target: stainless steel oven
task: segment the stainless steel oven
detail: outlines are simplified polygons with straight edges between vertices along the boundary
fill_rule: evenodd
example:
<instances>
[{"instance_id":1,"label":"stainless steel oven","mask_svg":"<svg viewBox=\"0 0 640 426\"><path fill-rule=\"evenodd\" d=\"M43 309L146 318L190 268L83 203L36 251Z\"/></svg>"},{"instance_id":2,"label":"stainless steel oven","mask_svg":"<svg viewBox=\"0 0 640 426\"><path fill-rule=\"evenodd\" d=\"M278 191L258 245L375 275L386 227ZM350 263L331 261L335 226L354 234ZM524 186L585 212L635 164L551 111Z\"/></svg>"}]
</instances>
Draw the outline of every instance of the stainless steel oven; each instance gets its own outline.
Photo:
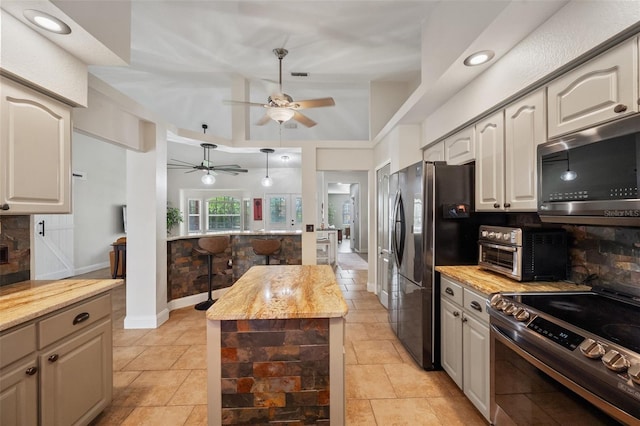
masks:
<instances>
[{"instance_id":1,"label":"stainless steel oven","mask_svg":"<svg viewBox=\"0 0 640 426\"><path fill-rule=\"evenodd\" d=\"M494 425L552 425L579 424L583 425L640 424L640 308L634 298L596 292L527 293L505 293L492 295L489 305L491 332L491 420Z\"/></svg>"},{"instance_id":2,"label":"stainless steel oven","mask_svg":"<svg viewBox=\"0 0 640 426\"><path fill-rule=\"evenodd\" d=\"M482 225L479 230L479 256L478 263L480 267L497 272L519 281L535 281L539 280L550 281L562 280L566 278L568 263L567 238L566 231L559 229L533 228L516 228Z\"/></svg>"}]
</instances>

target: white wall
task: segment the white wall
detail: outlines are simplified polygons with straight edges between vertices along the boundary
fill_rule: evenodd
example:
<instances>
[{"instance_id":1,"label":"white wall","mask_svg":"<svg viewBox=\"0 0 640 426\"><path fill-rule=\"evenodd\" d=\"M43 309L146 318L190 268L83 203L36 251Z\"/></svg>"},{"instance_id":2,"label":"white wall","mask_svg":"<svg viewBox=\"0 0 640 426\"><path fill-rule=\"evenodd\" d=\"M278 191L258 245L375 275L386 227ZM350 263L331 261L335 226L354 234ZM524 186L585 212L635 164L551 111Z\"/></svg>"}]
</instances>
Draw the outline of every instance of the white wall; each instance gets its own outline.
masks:
<instances>
[{"instance_id":1,"label":"white wall","mask_svg":"<svg viewBox=\"0 0 640 426\"><path fill-rule=\"evenodd\" d=\"M74 172L84 172L86 180L73 178L74 251L74 274L81 274L105 267L109 265L109 253L113 248L109 245L123 234L122 205L126 204L126 151L122 148L74 131L72 147L72 168Z\"/></svg>"}]
</instances>

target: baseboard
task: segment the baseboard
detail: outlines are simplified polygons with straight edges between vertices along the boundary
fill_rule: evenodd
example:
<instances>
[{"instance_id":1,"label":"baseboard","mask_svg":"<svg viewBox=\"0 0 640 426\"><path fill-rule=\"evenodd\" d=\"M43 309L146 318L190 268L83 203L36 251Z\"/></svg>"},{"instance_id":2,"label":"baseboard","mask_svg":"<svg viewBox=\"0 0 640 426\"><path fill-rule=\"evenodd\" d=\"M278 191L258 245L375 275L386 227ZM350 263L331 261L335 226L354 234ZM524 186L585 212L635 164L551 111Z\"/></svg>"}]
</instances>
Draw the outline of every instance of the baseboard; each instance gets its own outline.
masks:
<instances>
[{"instance_id":1,"label":"baseboard","mask_svg":"<svg viewBox=\"0 0 640 426\"><path fill-rule=\"evenodd\" d=\"M171 311L191 306L191 307L200 302L206 301L208 297L208 293L204 292L199 294L187 296L169 301L167 305L167 310ZM230 286L229 288L220 289L212 291L212 298L216 300L229 290Z\"/></svg>"},{"instance_id":2,"label":"baseboard","mask_svg":"<svg viewBox=\"0 0 640 426\"><path fill-rule=\"evenodd\" d=\"M169 309L166 308L154 316L143 316L137 317L125 316L124 323L124 329L153 329L158 327L169 319Z\"/></svg>"},{"instance_id":3,"label":"baseboard","mask_svg":"<svg viewBox=\"0 0 640 426\"><path fill-rule=\"evenodd\" d=\"M367 282L367 291L375 293L376 291L376 284L373 282Z\"/></svg>"},{"instance_id":4,"label":"baseboard","mask_svg":"<svg viewBox=\"0 0 640 426\"><path fill-rule=\"evenodd\" d=\"M111 267L109 261L108 261L100 263L91 265L79 268L74 268L74 272L73 275L80 275L96 271L102 269Z\"/></svg>"}]
</instances>

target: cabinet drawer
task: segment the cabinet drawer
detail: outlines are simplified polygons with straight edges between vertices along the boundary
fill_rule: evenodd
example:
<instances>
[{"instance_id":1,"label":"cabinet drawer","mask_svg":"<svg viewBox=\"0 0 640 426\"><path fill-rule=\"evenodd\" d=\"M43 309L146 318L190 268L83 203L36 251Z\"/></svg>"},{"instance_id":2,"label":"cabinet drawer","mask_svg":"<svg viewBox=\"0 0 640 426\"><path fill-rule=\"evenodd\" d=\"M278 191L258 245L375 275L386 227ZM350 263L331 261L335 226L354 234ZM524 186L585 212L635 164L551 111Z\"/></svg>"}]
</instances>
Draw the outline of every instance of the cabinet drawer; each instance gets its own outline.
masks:
<instances>
[{"instance_id":1,"label":"cabinet drawer","mask_svg":"<svg viewBox=\"0 0 640 426\"><path fill-rule=\"evenodd\" d=\"M488 324L489 322L489 315L486 306L487 297L474 292L464 287L464 292L463 296L464 302L464 307L466 311L472 314L482 321Z\"/></svg>"},{"instance_id":2,"label":"cabinet drawer","mask_svg":"<svg viewBox=\"0 0 640 426\"><path fill-rule=\"evenodd\" d=\"M461 285L441 274L441 295L447 299L459 305L463 305L463 289Z\"/></svg>"},{"instance_id":3,"label":"cabinet drawer","mask_svg":"<svg viewBox=\"0 0 640 426\"><path fill-rule=\"evenodd\" d=\"M111 314L111 304L110 293L67 309L60 313L43 320L38 323L39 331L39 348L41 349L52 343L86 327Z\"/></svg>"},{"instance_id":4,"label":"cabinet drawer","mask_svg":"<svg viewBox=\"0 0 640 426\"><path fill-rule=\"evenodd\" d=\"M34 324L29 325L7 333L0 336L0 366L3 367L8 365L15 361L20 359L36 350L36 328Z\"/></svg>"}]
</instances>

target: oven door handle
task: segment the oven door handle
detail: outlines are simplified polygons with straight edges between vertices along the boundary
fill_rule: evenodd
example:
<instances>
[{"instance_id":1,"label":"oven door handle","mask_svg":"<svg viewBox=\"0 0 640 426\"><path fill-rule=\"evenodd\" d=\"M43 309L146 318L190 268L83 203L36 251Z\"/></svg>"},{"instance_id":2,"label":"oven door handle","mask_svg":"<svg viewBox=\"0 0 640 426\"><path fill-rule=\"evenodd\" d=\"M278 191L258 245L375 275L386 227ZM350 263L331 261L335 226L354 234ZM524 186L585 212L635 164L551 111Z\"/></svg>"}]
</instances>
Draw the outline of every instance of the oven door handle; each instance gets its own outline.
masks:
<instances>
[{"instance_id":1,"label":"oven door handle","mask_svg":"<svg viewBox=\"0 0 640 426\"><path fill-rule=\"evenodd\" d=\"M481 241L480 245L486 247L493 248L498 250L512 252L516 252L518 248L509 246L495 244L482 242Z\"/></svg>"}]
</instances>

